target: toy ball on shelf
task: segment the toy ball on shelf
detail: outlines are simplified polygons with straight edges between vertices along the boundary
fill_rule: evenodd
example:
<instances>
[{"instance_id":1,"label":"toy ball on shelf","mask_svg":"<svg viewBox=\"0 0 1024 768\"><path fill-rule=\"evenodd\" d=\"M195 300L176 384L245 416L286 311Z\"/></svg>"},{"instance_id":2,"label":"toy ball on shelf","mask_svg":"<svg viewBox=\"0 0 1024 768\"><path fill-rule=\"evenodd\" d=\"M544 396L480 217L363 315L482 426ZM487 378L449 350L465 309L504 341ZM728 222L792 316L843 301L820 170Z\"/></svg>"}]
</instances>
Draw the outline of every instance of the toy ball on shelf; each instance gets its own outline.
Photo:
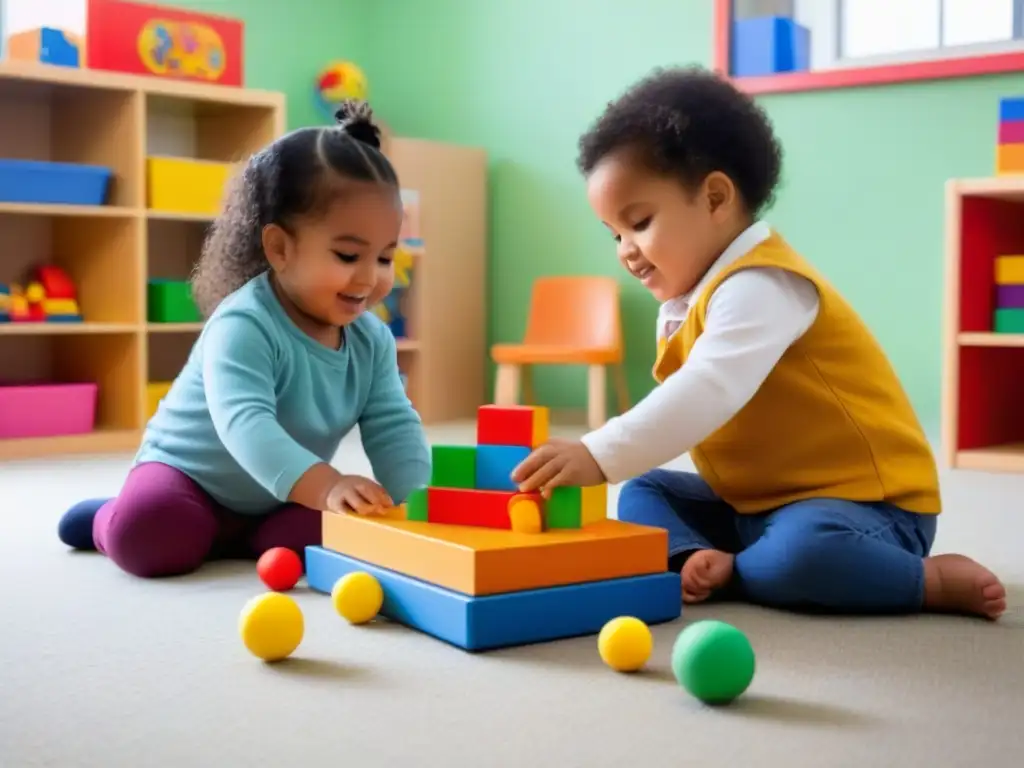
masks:
<instances>
[{"instance_id":1,"label":"toy ball on shelf","mask_svg":"<svg viewBox=\"0 0 1024 768\"><path fill-rule=\"evenodd\" d=\"M344 100L354 100L365 101L368 94L368 84L364 73L355 63L344 61L337 61L329 64L318 75L315 88L315 96L319 107L328 121L334 122L334 114Z\"/></svg>"}]
</instances>

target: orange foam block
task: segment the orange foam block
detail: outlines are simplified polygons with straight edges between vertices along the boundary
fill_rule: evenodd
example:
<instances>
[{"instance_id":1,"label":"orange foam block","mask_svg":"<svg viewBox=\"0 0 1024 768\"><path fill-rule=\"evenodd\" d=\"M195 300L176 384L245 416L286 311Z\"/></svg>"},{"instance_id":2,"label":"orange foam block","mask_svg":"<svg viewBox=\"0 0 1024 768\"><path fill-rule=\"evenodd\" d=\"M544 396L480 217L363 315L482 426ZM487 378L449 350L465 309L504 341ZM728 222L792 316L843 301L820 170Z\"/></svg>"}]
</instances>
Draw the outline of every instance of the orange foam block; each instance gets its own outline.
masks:
<instances>
[{"instance_id":1,"label":"orange foam block","mask_svg":"<svg viewBox=\"0 0 1024 768\"><path fill-rule=\"evenodd\" d=\"M1024 174L1024 143L1005 143L997 145L996 171L997 175L1013 175Z\"/></svg>"},{"instance_id":2,"label":"orange foam block","mask_svg":"<svg viewBox=\"0 0 1024 768\"><path fill-rule=\"evenodd\" d=\"M469 595L487 595L658 573L667 571L667 534L666 530L608 519L580 529L528 533L405 520L401 507L384 516L362 516L354 514L323 512L322 547L442 587Z\"/></svg>"}]
</instances>

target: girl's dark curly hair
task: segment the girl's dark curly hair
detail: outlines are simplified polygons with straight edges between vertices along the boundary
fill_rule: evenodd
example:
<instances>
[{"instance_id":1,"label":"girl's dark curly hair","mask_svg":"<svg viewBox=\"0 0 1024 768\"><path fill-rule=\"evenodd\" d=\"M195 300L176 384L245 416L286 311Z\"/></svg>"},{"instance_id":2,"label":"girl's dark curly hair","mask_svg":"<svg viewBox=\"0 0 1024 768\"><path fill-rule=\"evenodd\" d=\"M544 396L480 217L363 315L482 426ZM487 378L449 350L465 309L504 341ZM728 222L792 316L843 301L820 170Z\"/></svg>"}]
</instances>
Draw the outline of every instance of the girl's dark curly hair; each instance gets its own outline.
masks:
<instances>
[{"instance_id":1,"label":"girl's dark curly hair","mask_svg":"<svg viewBox=\"0 0 1024 768\"><path fill-rule=\"evenodd\" d=\"M633 150L651 171L675 178L689 190L696 189L711 172L719 171L730 177L742 196L751 215L755 216L771 205L779 181L783 153L767 114L752 98L718 75L700 67L657 68L610 104L579 141L578 168L587 176L606 156L623 149Z\"/></svg>"},{"instance_id":2,"label":"girl's dark curly hair","mask_svg":"<svg viewBox=\"0 0 1024 768\"><path fill-rule=\"evenodd\" d=\"M202 314L208 318L223 299L269 268L262 246L262 232L265 226L274 223L291 232L296 217L323 210L330 201L334 177L380 183L399 188L396 172L381 150L380 131L374 122L369 106L363 102L349 101L341 105L335 116L338 125L297 129L281 137L251 157L242 171L231 180L222 213L215 221L204 243L201 255L191 277L193 296Z\"/></svg>"}]
</instances>

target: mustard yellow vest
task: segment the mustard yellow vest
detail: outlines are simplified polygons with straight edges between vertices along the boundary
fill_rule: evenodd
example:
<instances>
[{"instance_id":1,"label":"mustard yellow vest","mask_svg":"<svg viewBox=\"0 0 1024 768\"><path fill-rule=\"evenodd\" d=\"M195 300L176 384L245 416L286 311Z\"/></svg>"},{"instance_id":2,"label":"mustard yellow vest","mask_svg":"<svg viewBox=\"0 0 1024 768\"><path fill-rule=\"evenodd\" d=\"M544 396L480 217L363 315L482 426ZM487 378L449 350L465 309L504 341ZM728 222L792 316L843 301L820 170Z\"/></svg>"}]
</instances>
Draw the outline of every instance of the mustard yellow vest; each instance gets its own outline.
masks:
<instances>
[{"instance_id":1,"label":"mustard yellow vest","mask_svg":"<svg viewBox=\"0 0 1024 768\"><path fill-rule=\"evenodd\" d=\"M723 280L742 269L766 266L782 268L813 281L820 295L819 315L805 335L789 348L751 400L731 420L690 451L699 473L717 494L740 513L758 513L805 498L828 497L860 501L886 501L913 513L938 514L941 508L936 465L930 447L908 399L883 350L857 314L829 282L775 233L766 241L722 270L696 298L685 322L668 340L660 340L653 376L660 383L682 366L703 329L709 298Z\"/></svg>"}]
</instances>

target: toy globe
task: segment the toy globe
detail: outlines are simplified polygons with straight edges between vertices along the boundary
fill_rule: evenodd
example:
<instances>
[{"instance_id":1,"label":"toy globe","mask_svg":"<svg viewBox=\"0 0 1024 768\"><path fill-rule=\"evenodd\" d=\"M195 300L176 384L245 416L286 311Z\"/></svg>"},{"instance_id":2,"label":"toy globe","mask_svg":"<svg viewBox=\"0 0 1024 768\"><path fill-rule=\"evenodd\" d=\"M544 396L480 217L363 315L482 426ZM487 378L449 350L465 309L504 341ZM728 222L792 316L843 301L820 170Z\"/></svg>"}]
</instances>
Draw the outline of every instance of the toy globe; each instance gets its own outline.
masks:
<instances>
[{"instance_id":1,"label":"toy globe","mask_svg":"<svg viewBox=\"0 0 1024 768\"><path fill-rule=\"evenodd\" d=\"M336 61L327 65L318 75L315 88L315 97L319 108L324 114L327 120L333 122L335 113L343 101L348 100L366 101L368 93L368 84L364 73L355 63L344 61Z\"/></svg>"},{"instance_id":2,"label":"toy globe","mask_svg":"<svg viewBox=\"0 0 1024 768\"><path fill-rule=\"evenodd\" d=\"M681 686L696 698L707 704L727 704L744 693L753 680L755 669L755 654L749 640L741 630L724 622L704 619L687 627L678 635L672 651L671 664L674 675Z\"/></svg>"}]
</instances>

